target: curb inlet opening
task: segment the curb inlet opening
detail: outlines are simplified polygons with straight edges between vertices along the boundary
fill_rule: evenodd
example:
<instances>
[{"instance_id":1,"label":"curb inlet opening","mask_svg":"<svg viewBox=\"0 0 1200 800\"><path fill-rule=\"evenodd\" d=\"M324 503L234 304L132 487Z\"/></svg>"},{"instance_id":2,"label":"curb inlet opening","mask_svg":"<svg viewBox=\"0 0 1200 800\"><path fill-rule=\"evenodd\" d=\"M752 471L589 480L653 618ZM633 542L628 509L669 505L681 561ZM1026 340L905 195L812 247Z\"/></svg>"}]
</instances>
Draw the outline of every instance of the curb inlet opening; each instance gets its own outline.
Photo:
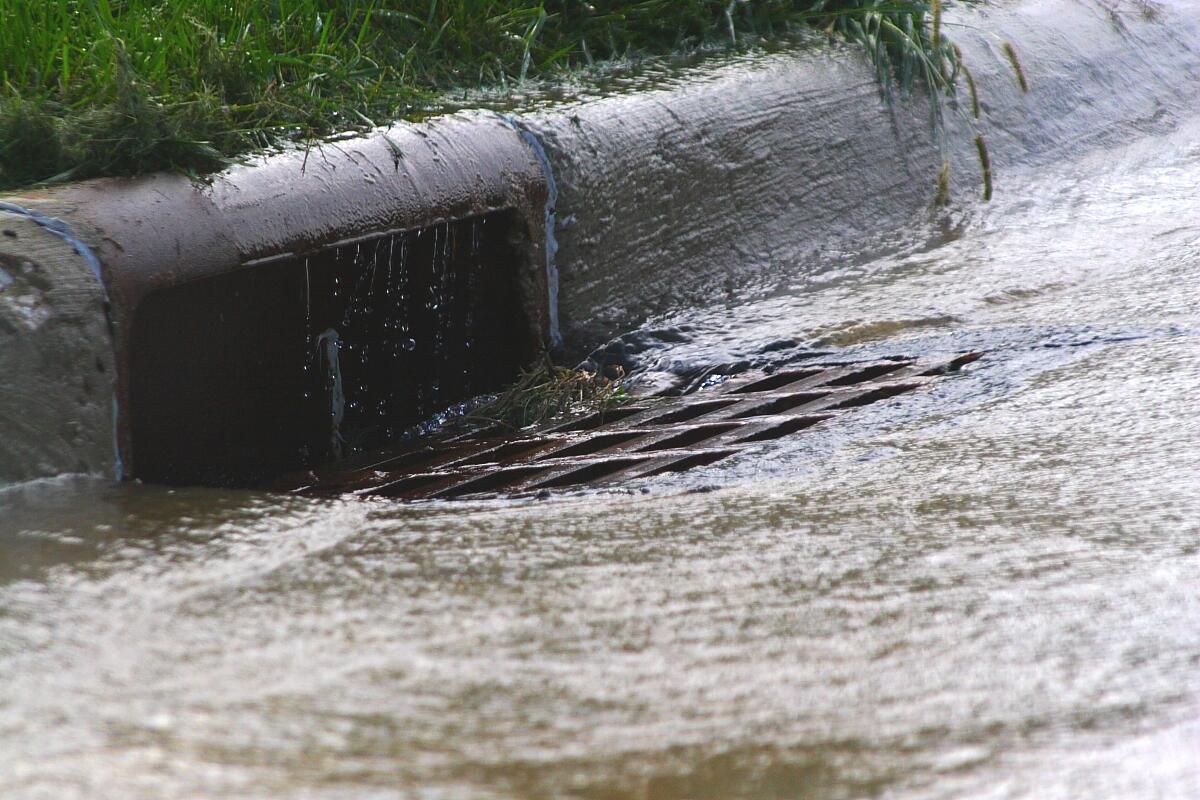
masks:
<instances>
[{"instance_id":1,"label":"curb inlet opening","mask_svg":"<svg viewBox=\"0 0 1200 800\"><path fill-rule=\"evenodd\" d=\"M392 231L248 264L231 272L151 292L135 309L130 348L130 418L134 477L158 483L245 486L259 484L283 473L315 467L380 447L417 422L454 403L496 389L513 379L532 354L518 271L522 261L514 212L501 211L413 230Z\"/></svg>"}]
</instances>

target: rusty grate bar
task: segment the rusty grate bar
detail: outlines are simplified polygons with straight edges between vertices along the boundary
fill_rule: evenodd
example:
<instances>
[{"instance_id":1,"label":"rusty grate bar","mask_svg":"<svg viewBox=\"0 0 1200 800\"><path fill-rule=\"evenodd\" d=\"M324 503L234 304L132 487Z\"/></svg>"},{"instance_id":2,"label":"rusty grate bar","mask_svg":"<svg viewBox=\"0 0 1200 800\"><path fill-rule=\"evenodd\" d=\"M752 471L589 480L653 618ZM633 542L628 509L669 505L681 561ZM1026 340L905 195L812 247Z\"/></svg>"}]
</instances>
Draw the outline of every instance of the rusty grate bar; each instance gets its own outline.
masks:
<instances>
[{"instance_id":1,"label":"rusty grate bar","mask_svg":"<svg viewBox=\"0 0 1200 800\"><path fill-rule=\"evenodd\" d=\"M895 358L869 362L812 364L802 368L740 374L685 396L640 398L626 405L504 437L494 429L407 443L299 476L284 488L297 492L411 499L453 499L606 485L709 465L757 444L796 434L869 405L907 394L981 357L977 352L946 358Z\"/></svg>"}]
</instances>

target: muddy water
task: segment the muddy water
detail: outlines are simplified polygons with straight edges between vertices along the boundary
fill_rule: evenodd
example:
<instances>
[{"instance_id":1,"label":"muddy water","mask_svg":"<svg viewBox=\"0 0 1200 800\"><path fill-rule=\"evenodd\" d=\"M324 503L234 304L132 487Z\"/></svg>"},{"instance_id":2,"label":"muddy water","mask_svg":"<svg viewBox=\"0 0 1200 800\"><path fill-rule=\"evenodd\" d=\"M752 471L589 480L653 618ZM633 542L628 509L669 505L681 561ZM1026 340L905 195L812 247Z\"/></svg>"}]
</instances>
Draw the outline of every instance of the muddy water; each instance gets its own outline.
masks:
<instances>
[{"instance_id":1,"label":"muddy water","mask_svg":"<svg viewBox=\"0 0 1200 800\"><path fill-rule=\"evenodd\" d=\"M1200 124L1064 163L1007 175L992 205L931 218L855 253L829 253L822 269L797 269L704 310L656 320L640 357L660 373L716 359L788 360L809 348L846 348L858 356L986 349L989 358L926 392L864 409L841 427L817 429L701 471L648 483L639 491L577 494L546 500L404 505L118 485L65 477L0 492L0 796L61 798L252 797L360 798L445 797L1179 798L1200 796L1200 235Z\"/></svg>"}]
</instances>

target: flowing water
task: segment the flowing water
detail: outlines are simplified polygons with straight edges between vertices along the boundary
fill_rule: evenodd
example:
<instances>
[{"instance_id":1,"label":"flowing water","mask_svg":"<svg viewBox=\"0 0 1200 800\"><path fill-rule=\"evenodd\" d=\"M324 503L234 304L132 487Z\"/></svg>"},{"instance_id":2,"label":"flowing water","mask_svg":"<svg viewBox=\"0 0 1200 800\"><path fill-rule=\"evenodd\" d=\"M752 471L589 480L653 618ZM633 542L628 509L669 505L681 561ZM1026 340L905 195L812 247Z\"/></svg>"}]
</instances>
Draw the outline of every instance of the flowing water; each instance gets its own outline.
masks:
<instances>
[{"instance_id":1,"label":"flowing water","mask_svg":"<svg viewBox=\"0 0 1200 800\"><path fill-rule=\"evenodd\" d=\"M0 796L60 798L724 797L891 798L1180 798L1200 796L1200 134L1198 123L1058 164L1004 174L992 204L929 219L872 246L870 254L829 252L822 268L803 268L708 308L658 320L639 337L642 361L660 372L719 359L783 360L807 347L843 348L858 356L985 350L988 357L928 390L862 409L840 426L814 429L693 473L663 477L630 489L521 500L416 505L125 485L69 476L0 490Z\"/></svg>"}]
</instances>

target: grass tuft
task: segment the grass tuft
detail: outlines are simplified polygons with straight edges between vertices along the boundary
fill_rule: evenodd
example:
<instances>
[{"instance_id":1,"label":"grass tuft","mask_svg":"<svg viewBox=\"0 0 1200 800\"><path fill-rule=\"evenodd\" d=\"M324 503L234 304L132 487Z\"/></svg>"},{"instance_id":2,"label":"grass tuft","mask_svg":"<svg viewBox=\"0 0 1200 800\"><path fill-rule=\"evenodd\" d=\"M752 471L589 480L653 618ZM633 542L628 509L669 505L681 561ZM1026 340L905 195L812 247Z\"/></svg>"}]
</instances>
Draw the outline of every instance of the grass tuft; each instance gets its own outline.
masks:
<instances>
[{"instance_id":1,"label":"grass tuft","mask_svg":"<svg viewBox=\"0 0 1200 800\"><path fill-rule=\"evenodd\" d=\"M471 419L504 426L515 431L569 413L583 411L601 411L619 404L627 398L620 380L612 380L588 371L557 366L547 359L522 372L515 382L493 400L477 407L470 414Z\"/></svg>"},{"instance_id":2,"label":"grass tuft","mask_svg":"<svg viewBox=\"0 0 1200 800\"><path fill-rule=\"evenodd\" d=\"M209 172L244 154L288 142L302 142L365 125L363 119L382 121L418 116L434 99L457 89L504 86L609 59L672 54L705 45L785 38L803 29L822 29L864 45L884 87L923 84L935 91L951 91L958 62L940 29L940 3L923 0L434 0L6 0L0 35L0 189L36 183L169 169L194 173Z\"/></svg>"}]
</instances>

